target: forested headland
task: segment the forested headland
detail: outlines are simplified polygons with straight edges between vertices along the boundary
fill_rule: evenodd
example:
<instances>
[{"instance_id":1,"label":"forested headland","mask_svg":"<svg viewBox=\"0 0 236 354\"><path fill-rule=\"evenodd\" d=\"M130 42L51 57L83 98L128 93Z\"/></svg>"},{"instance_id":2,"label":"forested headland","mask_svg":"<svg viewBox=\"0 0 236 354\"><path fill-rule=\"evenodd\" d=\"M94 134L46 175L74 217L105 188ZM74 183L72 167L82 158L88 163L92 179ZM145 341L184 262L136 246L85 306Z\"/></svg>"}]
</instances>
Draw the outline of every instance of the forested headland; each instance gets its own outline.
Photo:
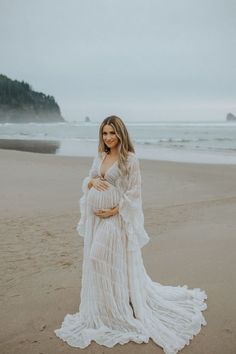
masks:
<instances>
[{"instance_id":1,"label":"forested headland","mask_svg":"<svg viewBox=\"0 0 236 354\"><path fill-rule=\"evenodd\" d=\"M44 94L45 93L34 91L28 83L23 81L12 80L6 76L0 74L0 123L20 123L35 122L40 123L59 122L63 122L65 121L61 114L60 108L53 96Z\"/></svg>"}]
</instances>

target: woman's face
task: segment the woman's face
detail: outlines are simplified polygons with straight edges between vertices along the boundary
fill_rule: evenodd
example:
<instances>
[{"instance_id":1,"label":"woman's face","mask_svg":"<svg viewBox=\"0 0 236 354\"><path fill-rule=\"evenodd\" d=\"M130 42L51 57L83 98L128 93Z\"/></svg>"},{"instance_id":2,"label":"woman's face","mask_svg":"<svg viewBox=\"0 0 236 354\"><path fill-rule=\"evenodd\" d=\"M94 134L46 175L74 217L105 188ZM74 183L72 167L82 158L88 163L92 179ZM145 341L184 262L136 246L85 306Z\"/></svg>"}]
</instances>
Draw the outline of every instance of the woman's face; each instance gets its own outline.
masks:
<instances>
[{"instance_id":1,"label":"woman's face","mask_svg":"<svg viewBox=\"0 0 236 354\"><path fill-rule=\"evenodd\" d=\"M118 146L119 140L115 132L111 126L107 124L103 127L103 140L106 145L110 148L112 149Z\"/></svg>"}]
</instances>

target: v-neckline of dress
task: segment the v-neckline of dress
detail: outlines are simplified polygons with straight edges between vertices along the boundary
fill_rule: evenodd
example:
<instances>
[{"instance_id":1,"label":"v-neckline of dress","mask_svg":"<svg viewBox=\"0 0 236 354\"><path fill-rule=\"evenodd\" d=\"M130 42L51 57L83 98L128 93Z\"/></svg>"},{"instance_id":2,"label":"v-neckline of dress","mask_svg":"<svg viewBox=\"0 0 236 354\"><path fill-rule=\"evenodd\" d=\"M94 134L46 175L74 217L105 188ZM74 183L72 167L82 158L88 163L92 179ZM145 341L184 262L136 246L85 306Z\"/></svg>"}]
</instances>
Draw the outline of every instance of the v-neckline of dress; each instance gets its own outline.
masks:
<instances>
[{"instance_id":1,"label":"v-neckline of dress","mask_svg":"<svg viewBox=\"0 0 236 354\"><path fill-rule=\"evenodd\" d=\"M108 172L118 161L118 159L107 169L103 177L101 173L101 168L102 164L105 159L106 155L106 153L105 153L101 160L99 167L99 174L102 178L106 179L105 178Z\"/></svg>"}]
</instances>

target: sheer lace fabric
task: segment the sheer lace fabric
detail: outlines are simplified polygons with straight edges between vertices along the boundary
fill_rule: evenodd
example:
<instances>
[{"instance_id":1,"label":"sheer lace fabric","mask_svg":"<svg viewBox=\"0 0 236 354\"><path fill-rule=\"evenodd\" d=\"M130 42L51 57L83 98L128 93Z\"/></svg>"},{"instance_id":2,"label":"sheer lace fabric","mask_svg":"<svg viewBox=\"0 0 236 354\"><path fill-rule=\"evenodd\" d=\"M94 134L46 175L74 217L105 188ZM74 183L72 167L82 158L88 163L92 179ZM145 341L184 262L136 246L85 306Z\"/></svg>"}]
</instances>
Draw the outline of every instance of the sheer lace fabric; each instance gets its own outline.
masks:
<instances>
[{"instance_id":1,"label":"sheer lace fabric","mask_svg":"<svg viewBox=\"0 0 236 354\"><path fill-rule=\"evenodd\" d=\"M88 176L84 178L82 185L83 194L80 200L80 218L77 228L80 236L84 238L84 252L82 274L81 300L78 313L72 314L67 314L60 328L54 331L56 335L73 347L86 348L93 340L101 345L112 347L118 343L123 344L132 341L139 343L148 343L150 337L157 344L161 346L166 354L175 354L187 344L200 330L202 325L207 325L202 312L207 307L204 301L207 297L205 292L198 288L190 289L186 286L164 286L151 280L146 272L143 262L141 248L150 240L144 228L144 218L142 209L141 180L139 162L135 154L129 153L128 161L129 169L129 178L122 177L116 163L111 166L105 176L111 187L105 191L98 191L93 188L89 190L87 184L91 177L100 176L100 168L103 157L99 156L95 157ZM110 208L119 204L119 213L112 217L105 219L101 219L94 214L94 210L100 208Z\"/></svg>"}]
</instances>

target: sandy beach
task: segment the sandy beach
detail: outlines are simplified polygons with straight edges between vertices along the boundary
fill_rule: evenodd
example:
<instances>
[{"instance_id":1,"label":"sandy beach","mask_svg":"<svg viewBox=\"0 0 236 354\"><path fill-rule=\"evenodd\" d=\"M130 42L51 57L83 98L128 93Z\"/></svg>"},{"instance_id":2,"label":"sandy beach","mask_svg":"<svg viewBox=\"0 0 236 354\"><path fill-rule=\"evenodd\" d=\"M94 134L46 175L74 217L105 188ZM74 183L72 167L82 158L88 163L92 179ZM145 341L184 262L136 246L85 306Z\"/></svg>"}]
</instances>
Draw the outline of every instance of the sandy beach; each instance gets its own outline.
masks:
<instances>
[{"instance_id":1,"label":"sandy beach","mask_svg":"<svg viewBox=\"0 0 236 354\"><path fill-rule=\"evenodd\" d=\"M79 219L79 199L81 195L81 183L91 166L92 158L78 157L65 157L47 154L8 150L0 150L1 181L0 186L0 258L1 288L0 292L1 312L0 354L9 354L108 353L146 354L160 354L164 351L150 339L149 344L137 344L132 342L109 349L94 342L84 350L70 347L56 336L53 331L58 328L66 314L77 312L80 303L81 273L83 254L83 240L76 231L76 226ZM153 280L166 285L185 285L204 289L208 294L207 309L204 314L208 324L181 353L192 354L236 354L236 305L235 260L236 238L236 165L196 164L146 160L140 159L145 226L151 240L142 250L145 267L148 273Z\"/></svg>"}]
</instances>

